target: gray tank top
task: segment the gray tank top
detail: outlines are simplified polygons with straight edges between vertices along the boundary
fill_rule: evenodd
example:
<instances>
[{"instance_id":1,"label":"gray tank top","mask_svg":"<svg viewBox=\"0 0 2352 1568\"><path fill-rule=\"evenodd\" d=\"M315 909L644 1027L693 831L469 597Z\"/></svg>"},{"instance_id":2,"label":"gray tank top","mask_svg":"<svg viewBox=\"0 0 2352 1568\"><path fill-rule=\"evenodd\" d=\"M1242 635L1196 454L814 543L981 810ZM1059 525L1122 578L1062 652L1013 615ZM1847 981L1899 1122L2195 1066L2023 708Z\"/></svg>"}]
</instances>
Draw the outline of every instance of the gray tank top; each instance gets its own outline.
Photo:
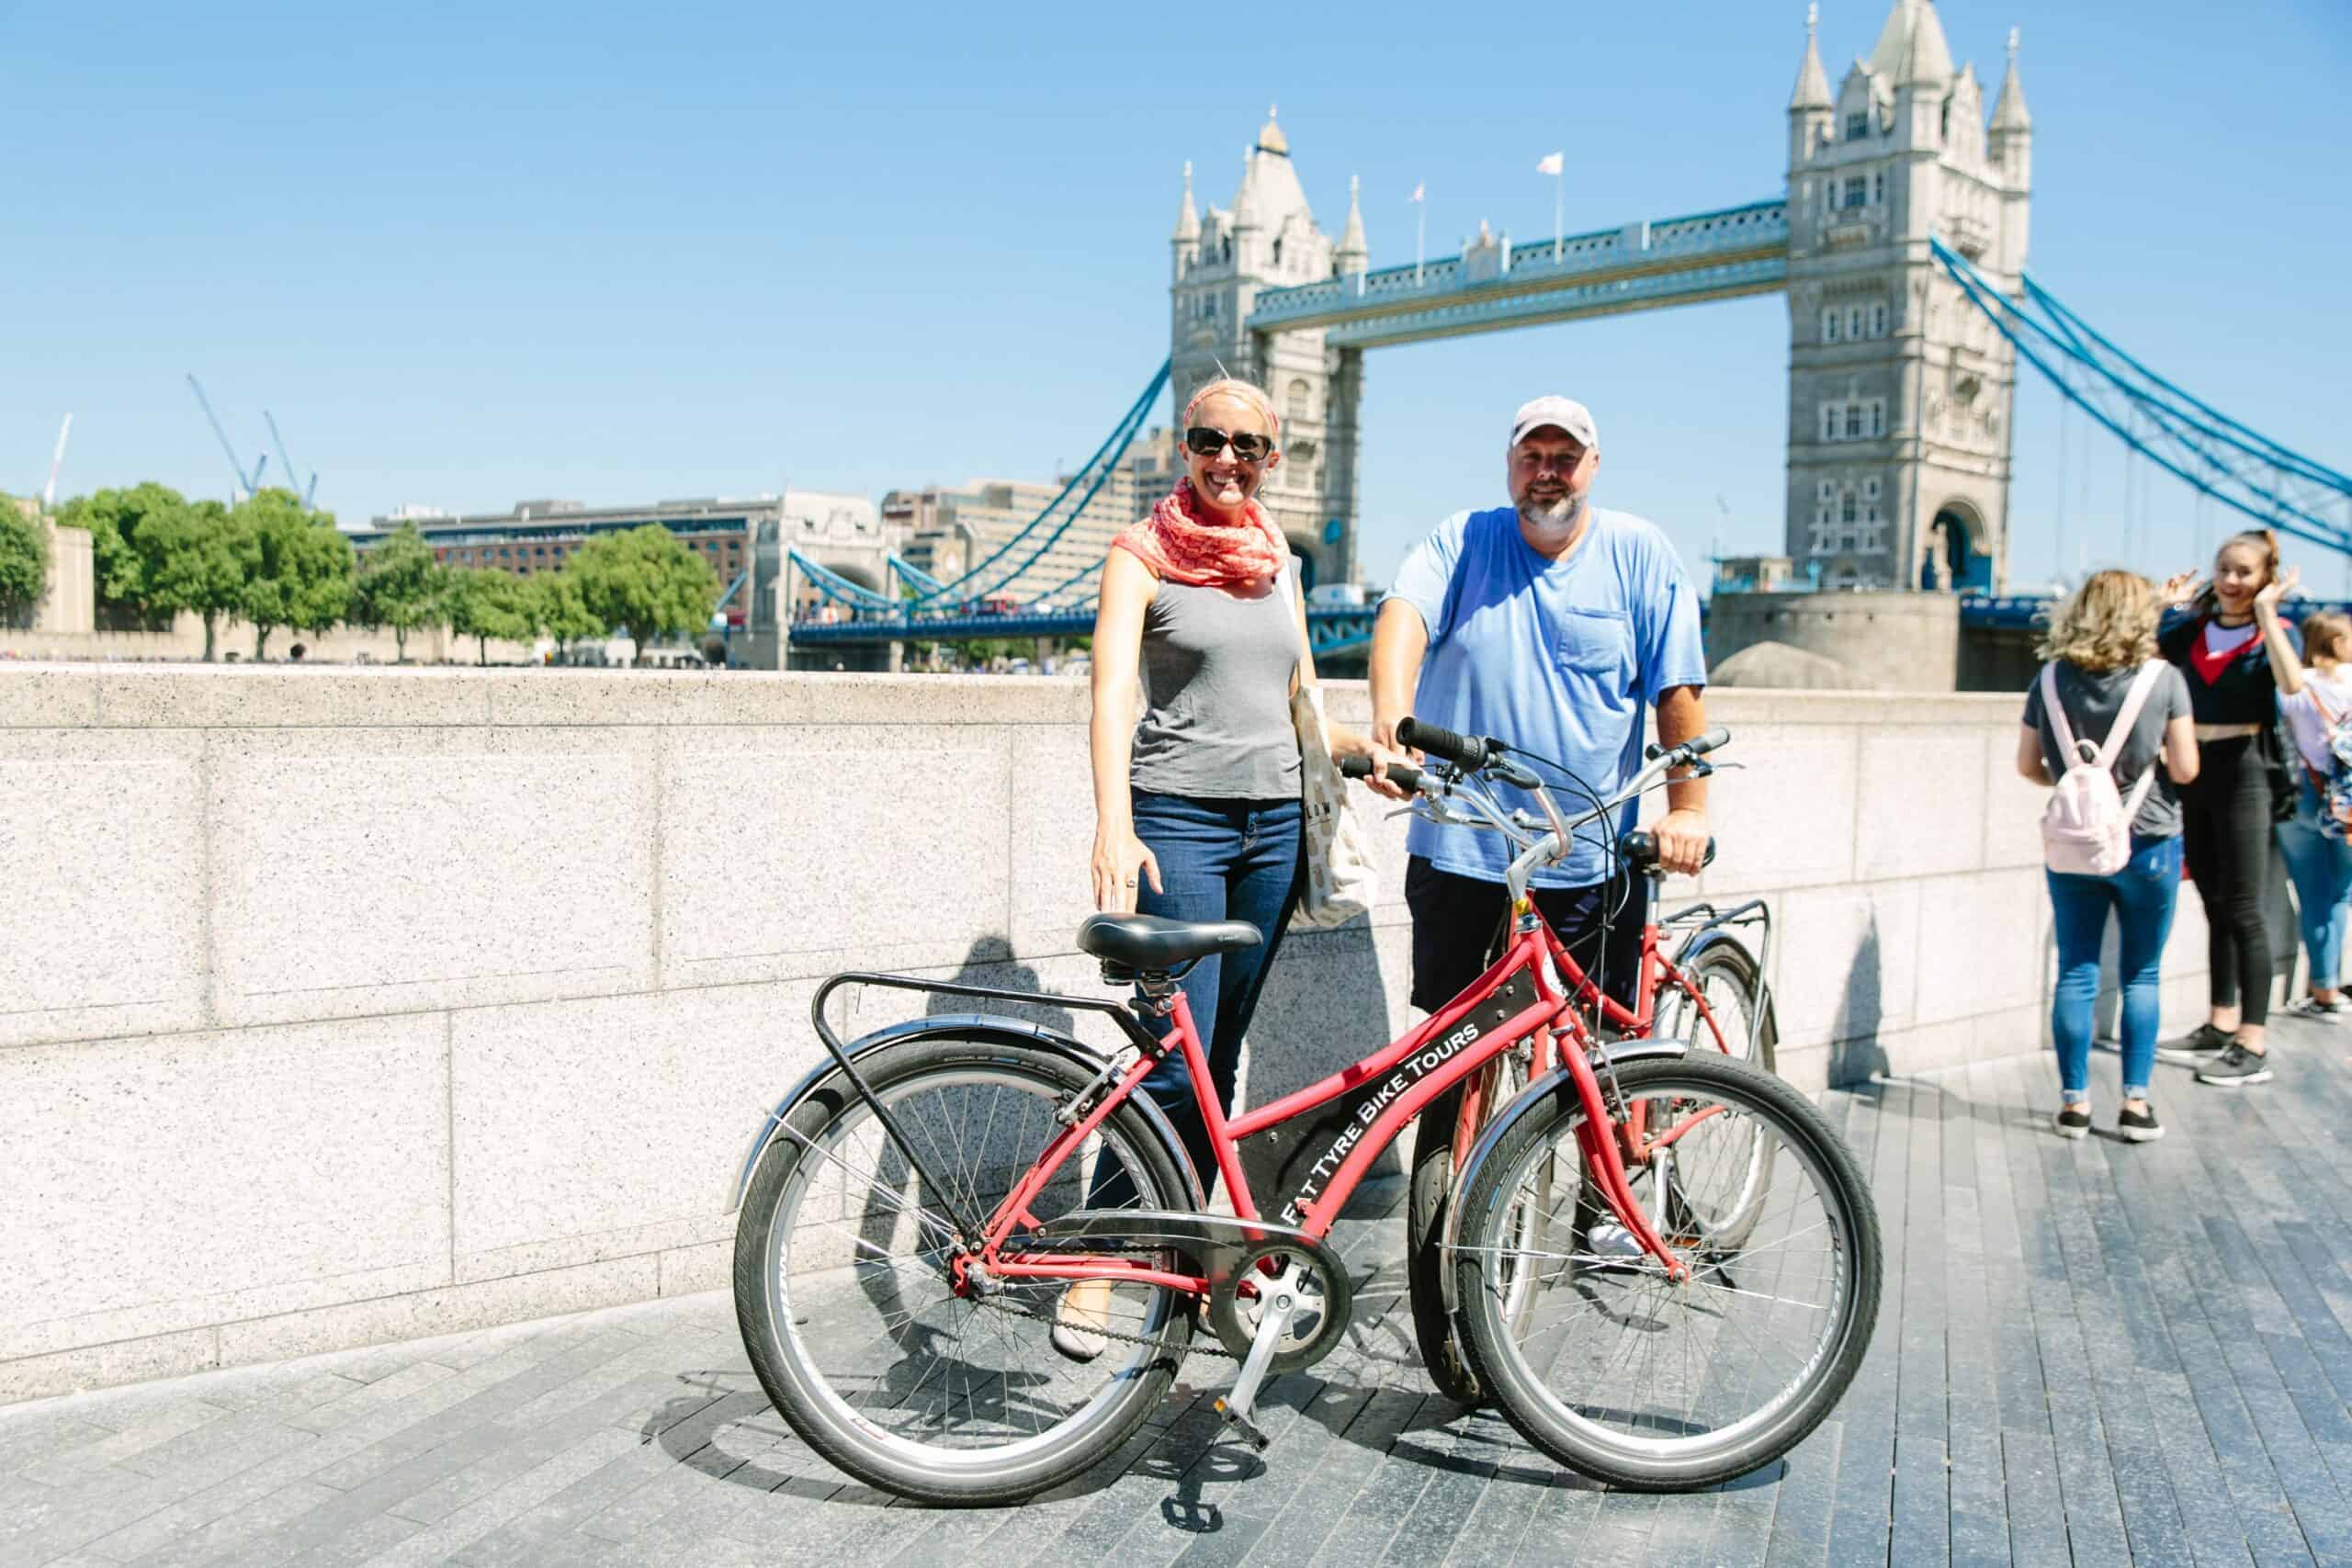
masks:
<instances>
[{"instance_id":1,"label":"gray tank top","mask_svg":"<svg viewBox=\"0 0 2352 1568\"><path fill-rule=\"evenodd\" d=\"M1296 799L1301 786L1297 743L1289 711L1289 691L1300 648L1287 567L1259 597L1245 600L1219 588L1161 581L1147 613L1141 645L1141 673L1146 706L1134 736L1130 773L1133 787L1159 794L1220 799Z\"/></svg>"}]
</instances>

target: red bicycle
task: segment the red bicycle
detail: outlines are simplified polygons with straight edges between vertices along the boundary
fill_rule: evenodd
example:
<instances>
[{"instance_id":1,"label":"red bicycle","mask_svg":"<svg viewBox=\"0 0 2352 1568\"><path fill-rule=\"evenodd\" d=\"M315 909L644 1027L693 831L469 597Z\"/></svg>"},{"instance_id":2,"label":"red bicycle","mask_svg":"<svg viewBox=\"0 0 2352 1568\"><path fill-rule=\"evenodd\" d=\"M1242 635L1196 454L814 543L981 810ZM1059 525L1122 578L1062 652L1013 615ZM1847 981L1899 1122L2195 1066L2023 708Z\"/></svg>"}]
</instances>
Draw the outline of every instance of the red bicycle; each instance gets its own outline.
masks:
<instances>
[{"instance_id":1,"label":"red bicycle","mask_svg":"<svg viewBox=\"0 0 2352 1568\"><path fill-rule=\"evenodd\" d=\"M745 1346L763 1388L797 1434L846 1473L911 1499L972 1506L1016 1501L1075 1478L1124 1444L1159 1407L1200 1321L1240 1370L1218 1410L1261 1448L1252 1408L1266 1377L1320 1360L1347 1333L1355 1281L1326 1238L1373 1161L1440 1095L1513 1056L1527 1085L1498 1111L1480 1111L1435 1244L1445 1317L1475 1377L1522 1434L1556 1460L1623 1487L1680 1489L1715 1484L1784 1454L1831 1410L1861 1361L1875 1318L1883 1266L1876 1211L1854 1158L1802 1094L1714 1044L1599 1038L1577 1007L1573 963L1526 897L1529 874L1564 857L1574 835L1723 742L1722 732L1659 753L1618 798L1565 821L1543 783L1500 744L1420 727L1411 742L1448 764L1393 778L1485 818L1521 846L1506 877L1514 917L1502 953L1456 1000L1383 1049L1314 1086L1228 1120L1205 1092L1198 1104L1234 1213L1213 1213L1174 1129L1137 1086L1166 1052L1182 1051L1197 1087L1212 1080L1178 980L1193 962L1258 942L1253 926L1098 914L1078 939L1131 1000L1050 996L874 974L837 975L820 988L811 1011L829 1059L766 1117L742 1166L733 1284ZM1063 1032L1001 1013L926 1017L842 1043L824 1019L827 998L849 983L1110 1014L1128 1043L1107 1060ZM1089 1280L1091 1354L1070 1349L1070 1286ZM1523 790L1542 818L1502 808L1492 784Z\"/></svg>"},{"instance_id":2,"label":"red bicycle","mask_svg":"<svg viewBox=\"0 0 2352 1568\"><path fill-rule=\"evenodd\" d=\"M1630 1010L1602 992L1600 978L1588 974L1571 953L1557 957L1559 976L1593 1035L1613 1042L1657 1035L1708 1048L1776 1072L1777 1022L1766 978L1773 932L1770 907L1759 897L1725 908L1702 901L1661 918L1656 914L1665 873L1649 835L1635 831L1620 843L1618 860L1624 869L1650 883ZM1425 1135L1415 1140L1407 1217L1408 1300L1419 1349L1437 1391L1461 1404L1480 1404L1487 1398L1460 1344L1443 1285L1445 1206L1487 1118L1511 1101L1531 1079L1531 1052L1503 1053L1464 1081L1450 1142ZM1435 819L1471 829L1491 829L1507 814L1490 793L1463 793L1479 771L1451 769L1424 790L1418 769L1400 772L1399 782L1418 793L1417 807ZM1435 736L1441 748L1473 743L1408 717L1400 728L1416 744ZM1505 916L1487 952L1490 966L1510 942L1511 917ZM1370 763L1351 757L1341 768L1351 777L1365 777ZM1761 931L1755 949L1741 938L1748 929ZM1583 1220L1607 1226L1589 1203ZM1716 848L1710 840L1704 860L1712 864ZM1603 1231L1622 1246L1623 1234Z\"/></svg>"}]
</instances>

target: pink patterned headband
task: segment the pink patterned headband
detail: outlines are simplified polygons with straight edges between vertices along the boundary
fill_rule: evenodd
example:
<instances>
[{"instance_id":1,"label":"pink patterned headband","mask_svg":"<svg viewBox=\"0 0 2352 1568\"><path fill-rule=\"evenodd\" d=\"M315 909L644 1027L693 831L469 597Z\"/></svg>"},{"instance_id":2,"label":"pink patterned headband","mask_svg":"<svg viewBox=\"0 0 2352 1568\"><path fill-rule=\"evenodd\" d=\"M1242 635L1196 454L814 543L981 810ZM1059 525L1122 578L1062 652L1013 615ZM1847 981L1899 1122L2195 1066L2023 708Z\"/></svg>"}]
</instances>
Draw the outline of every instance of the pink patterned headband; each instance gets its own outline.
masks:
<instances>
[{"instance_id":1,"label":"pink patterned headband","mask_svg":"<svg viewBox=\"0 0 2352 1568\"><path fill-rule=\"evenodd\" d=\"M1263 415L1271 426L1273 438L1279 442L1281 421L1268 395L1255 385L1236 378L1224 378L1205 385L1196 392L1184 407L1182 423L1189 427L1194 412L1202 403L1216 396L1229 395L1248 404Z\"/></svg>"}]
</instances>

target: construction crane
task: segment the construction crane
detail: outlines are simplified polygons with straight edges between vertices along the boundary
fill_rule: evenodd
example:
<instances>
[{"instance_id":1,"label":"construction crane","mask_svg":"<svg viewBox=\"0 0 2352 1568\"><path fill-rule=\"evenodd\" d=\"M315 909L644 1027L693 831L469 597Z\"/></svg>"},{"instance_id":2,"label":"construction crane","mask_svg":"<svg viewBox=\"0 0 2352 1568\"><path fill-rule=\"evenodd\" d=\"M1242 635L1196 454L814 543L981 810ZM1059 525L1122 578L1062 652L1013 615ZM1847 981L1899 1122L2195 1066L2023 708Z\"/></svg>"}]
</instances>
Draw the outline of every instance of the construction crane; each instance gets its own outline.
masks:
<instances>
[{"instance_id":1,"label":"construction crane","mask_svg":"<svg viewBox=\"0 0 2352 1568\"><path fill-rule=\"evenodd\" d=\"M263 453L257 460L250 477L245 474L242 464L197 378L189 372L187 378L205 415L231 464L237 486L248 498L257 490L262 473L268 459L268 453Z\"/></svg>"},{"instance_id":2,"label":"construction crane","mask_svg":"<svg viewBox=\"0 0 2352 1568\"><path fill-rule=\"evenodd\" d=\"M299 471L291 459L271 412L265 408L264 415L287 478L287 482L289 488L297 483ZM317 470L313 470L302 492L301 503L306 511L311 510L318 478Z\"/></svg>"},{"instance_id":3,"label":"construction crane","mask_svg":"<svg viewBox=\"0 0 2352 1568\"><path fill-rule=\"evenodd\" d=\"M45 513L54 511L57 481L66 450L73 417L69 412L64 417L61 429L43 495L42 508Z\"/></svg>"}]
</instances>

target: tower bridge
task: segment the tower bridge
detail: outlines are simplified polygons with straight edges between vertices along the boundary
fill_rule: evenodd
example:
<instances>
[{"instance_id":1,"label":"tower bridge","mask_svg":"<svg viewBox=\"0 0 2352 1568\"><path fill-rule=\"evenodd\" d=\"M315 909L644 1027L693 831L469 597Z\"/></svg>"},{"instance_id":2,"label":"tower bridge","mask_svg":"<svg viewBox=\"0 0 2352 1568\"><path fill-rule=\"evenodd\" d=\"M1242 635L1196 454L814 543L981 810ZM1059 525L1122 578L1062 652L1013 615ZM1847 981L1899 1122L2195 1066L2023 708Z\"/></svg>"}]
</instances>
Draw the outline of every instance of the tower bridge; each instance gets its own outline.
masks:
<instances>
[{"instance_id":1,"label":"tower bridge","mask_svg":"<svg viewBox=\"0 0 2352 1568\"><path fill-rule=\"evenodd\" d=\"M1362 409L1368 350L1433 339L1776 292L1789 304L1784 547L1792 578L1821 590L1943 594L1958 620L2007 628L2022 614L2008 593L2015 389L2020 357L2127 448L2243 515L2326 547L2352 553L2352 477L2284 448L2174 386L2098 333L2027 274L2034 150L2014 29L1996 90L1989 93L1973 63L1955 62L1933 0L1894 0L1868 52L1853 56L1833 87L1811 15L1785 117L1785 188L1749 204L1526 242L1485 229L1457 254L1374 268L1356 182L1336 239L1317 222L1283 128L1272 111L1248 148L1229 202L1202 207L1187 164L1170 244L1170 359L1066 496L1095 494L1165 386L1175 408L1216 376L1237 373L1265 388L1282 413L1285 461L1269 475L1260 500L1289 541L1309 585L1360 577ZM1026 562L1068 530L1075 511L1057 501L979 568L949 583L908 571L881 592L830 573L820 558L794 558L840 613L792 637L831 644L1080 633L1089 626L1099 563L1008 604L998 557ZM1370 609L1318 610L1317 645L1337 651L1369 637Z\"/></svg>"}]
</instances>

